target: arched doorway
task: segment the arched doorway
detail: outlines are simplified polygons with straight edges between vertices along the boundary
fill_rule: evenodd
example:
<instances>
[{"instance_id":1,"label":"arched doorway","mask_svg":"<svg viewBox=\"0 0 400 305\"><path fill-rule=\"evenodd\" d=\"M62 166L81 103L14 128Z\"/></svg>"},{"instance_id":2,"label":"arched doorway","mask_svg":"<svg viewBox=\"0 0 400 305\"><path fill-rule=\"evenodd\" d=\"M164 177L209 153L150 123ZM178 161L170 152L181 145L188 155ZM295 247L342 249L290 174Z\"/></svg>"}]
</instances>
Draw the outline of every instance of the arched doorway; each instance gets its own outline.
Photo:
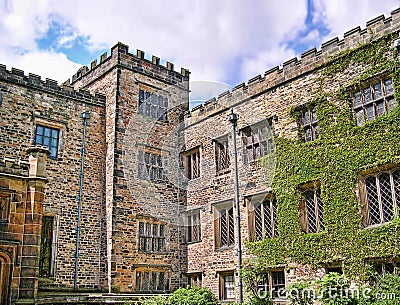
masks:
<instances>
[{"instance_id":1,"label":"arched doorway","mask_svg":"<svg viewBox=\"0 0 400 305\"><path fill-rule=\"evenodd\" d=\"M11 268L11 262L9 256L4 253L0 252L0 305L6 305L8 304L9 294L9 283Z\"/></svg>"}]
</instances>

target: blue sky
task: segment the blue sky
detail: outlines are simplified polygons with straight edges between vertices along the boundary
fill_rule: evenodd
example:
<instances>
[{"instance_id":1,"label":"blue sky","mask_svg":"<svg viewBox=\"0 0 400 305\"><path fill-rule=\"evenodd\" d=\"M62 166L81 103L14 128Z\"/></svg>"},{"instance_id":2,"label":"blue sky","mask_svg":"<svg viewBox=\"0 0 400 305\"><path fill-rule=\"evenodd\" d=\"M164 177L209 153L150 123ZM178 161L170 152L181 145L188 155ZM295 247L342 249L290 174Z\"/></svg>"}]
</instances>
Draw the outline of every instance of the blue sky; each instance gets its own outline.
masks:
<instances>
[{"instance_id":1,"label":"blue sky","mask_svg":"<svg viewBox=\"0 0 400 305\"><path fill-rule=\"evenodd\" d=\"M191 70L191 80L222 83L234 86L292 58L314 47L319 48L322 43L336 36L342 37L343 33L359 25L363 28L367 21L382 14L390 17L390 12L400 6L400 0L371 1L367 0L284 0L277 1L267 0L169 0L110 0L106 1L92 0L0 0L0 62L9 68L14 67L33 73L62 82L69 78L81 65L88 65L119 41L129 45L132 53L138 48L145 51L148 58L155 55L161 58L161 62L170 61L175 63L175 69L179 71L181 66ZM216 86L219 93L223 91L220 87Z\"/></svg>"}]
</instances>

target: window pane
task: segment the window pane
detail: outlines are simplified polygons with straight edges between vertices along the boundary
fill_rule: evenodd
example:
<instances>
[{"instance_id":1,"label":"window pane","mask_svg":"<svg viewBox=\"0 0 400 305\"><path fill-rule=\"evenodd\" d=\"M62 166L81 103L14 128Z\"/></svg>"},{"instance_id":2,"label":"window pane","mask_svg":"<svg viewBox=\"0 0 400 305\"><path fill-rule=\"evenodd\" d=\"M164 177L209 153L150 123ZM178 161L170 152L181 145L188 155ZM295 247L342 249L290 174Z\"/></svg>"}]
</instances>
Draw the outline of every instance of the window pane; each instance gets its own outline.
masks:
<instances>
[{"instance_id":1,"label":"window pane","mask_svg":"<svg viewBox=\"0 0 400 305\"><path fill-rule=\"evenodd\" d=\"M372 100L371 95L371 89L369 88L365 88L364 91L364 99L365 103L367 103L371 101Z\"/></svg>"},{"instance_id":2,"label":"window pane","mask_svg":"<svg viewBox=\"0 0 400 305\"><path fill-rule=\"evenodd\" d=\"M254 210L254 214L255 220L254 218L255 232L255 236L256 240L261 240L263 237L263 229L262 216L262 212L261 208L262 206L263 205L259 204L257 205L256 205Z\"/></svg>"},{"instance_id":3,"label":"window pane","mask_svg":"<svg viewBox=\"0 0 400 305\"><path fill-rule=\"evenodd\" d=\"M386 173L379 175L379 184L381 200L382 209L383 217L383 222L388 222L392 220L393 218L393 207L392 192L391 188L390 175Z\"/></svg>"},{"instance_id":4,"label":"window pane","mask_svg":"<svg viewBox=\"0 0 400 305\"><path fill-rule=\"evenodd\" d=\"M51 135L51 129L47 128L44 128L44 133L45 137L50 137Z\"/></svg>"},{"instance_id":5,"label":"window pane","mask_svg":"<svg viewBox=\"0 0 400 305\"><path fill-rule=\"evenodd\" d=\"M50 138L48 137L44 137L43 141L43 145L49 148L50 146Z\"/></svg>"},{"instance_id":6,"label":"window pane","mask_svg":"<svg viewBox=\"0 0 400 305\"><path fill-rule=\"evenodd\" d=\"M36 134L36 144L39 145L43 145L43 136L38 134L37 136Z\"/></svg>"},{"instance_id":7,"label":"window pane","mask_svg":"<svg viewBox=\"0 0 400 305\"><path fill-rule=\"evenodd\" d=\"M310 233L316 233L317 231L317 222L315 208L314 195L314 191L307 191L305 194L306 203L307 223L307 232Z\"/></svg>"},{"instance_id":8,"label":"window pane","mask_svg":"<svg viewBox=\"0 0 400 305\"><path fill-rule=\"evenodd\" d=\"M310 111L308 110L304 112L303 119L303 125L307 125L311 123L310 118Z\"/></svg>"},{"instance_id":9,"label":"window pane","mask_svg":"<svg viewBox=\"0 0 400 305\"><path fill-rule=\"evenodd\" d=\"M312 131L310 127L306 127L308 128L305 128L305 142L309 142L312 141Z\"/></svg>"},{"instance_id":10,"label":"window pane","mask_svg":"<svg viewBox=\"0 0 400 305\"><path fill-rule=\"evenodd\" d=\"M388 98L387 104L388 110L389 112L395 108L396 107L396 103L394 98L390 98L389 100Z\"/></svg>"},{"instance_id":11,"label":"window pane","mask_svg":"<svg viewBox=\"0 0 400 305\"><path fill-rule=\"evenodd\" d=\"M272 220L271 201L267 200L263 203L264 220L264 224L265 234L268 238L272 238L273 236Z\"/></svg>"},{"instance_id":12,"label":"window pane","mask_svg":"<svg viewBox=\"0 0 400 305\"><path fill-rule=\"evenodd\" d=\"M365 109L361 108L357 110L356 111L356 117L357 125L359 126L363 124L365 119L364 114L364 110Z\"/></svg>"},{"instance_id":13,"label":"window pane","mask_svg":"<svg viewBox=\"0 0 400 305\"><path fill-rule=\"evenodd\" d=\"M380 211L379 208L378 193L376 183L376 178L374 177L370 177L366 179L366 189L368 206L369 214L368 212L369 219L369 223L370 225L377 224L381 223Z\"/></svg>"},{"instance_id":14,"label":"window pane","mask_svg":"<svg viewBox=\"0 0 400 305\"><path fill-rule=\"evenodd\" d=\"M375 119L375 111L373 103L372 105L370 105L366 108L367 112L367 116L369 121L371 121Z\"/></svg>"},{"instance_id":15,"label":"window pane","mask_svg":"<svg viewBox=\"0 0 400 305\"><path fill-rule=\"evenodd\" d=\"M315 108L313 108L311 109L312 121L313 123L317 122L317 116Z\"/></svg>"},{"instance_id":16,"label":"window pane","mask_svg":"<svg viewBox=\"0 0 400 305\"><path fill-rule=\"evenodd\" d=\"M41 126L37 126L37 134L40 135L44 135L44 128Z\"/></svg>"},{"instance_id":17,"label":"window pane","mask_svg":"<svg viewBox=\"0 0 400 305\"><path fill-rule=\"evenodd\" d=\"M393 94L393 88L392 79L388 79L384 81L385 85L385 91L386 95L390 95Z\"/></svg>"},{"instance_id":18,"label":"window pane","mask_svg":"<svg viewBox=\"0 0 400 305\"><path fill-rule=\"evenodd\" d=\"M383 101L380 101L376 103L377 111L377 117L379 117L385 114L385 110L384 103Z\"/></svg>"},{"instance_id":19,"label":"window pane","mask_svg":"<svg viewBox=\"0 0 400 305\"><path fill-rule=\"evenodd\" d=\"M234 243L234 223L233 208L230 208L228 212L229 220L229 245L235 244Z\"/></svg>"},{"instance_id":20,"label":"window pane","mask_svg":"<svg viewBox=\"0 0 400 305\"><path fill-rule=\"evenodd\" d=\"M359 106L361 106L362 102L361 104L361 94L360 92L356 92L353 97L353 101L354 105L355 108Z\"/></svg>"},{"instance_id":21,"label":"window pane","mask_svg":"<svg viewBox=\"0 0 400 305\"><path fill-rule=\"evenodd\" d=\"M380 82L378 83L373 85L374 91L374 99L378 99L382 97L382 93L381 84Z\"/></svg>"},{"instance_id":22,"label":"window pane","mask_svg":"<svg viewBox=\"0 0 400 305\"><path fill-rule=\"evenodd\" d=\"M393 177L393 181L395 194L395 198L397 207L398 215L400 215L400 172L399 170L395 170L392 175Z\"/></svg>"}]
</instances>

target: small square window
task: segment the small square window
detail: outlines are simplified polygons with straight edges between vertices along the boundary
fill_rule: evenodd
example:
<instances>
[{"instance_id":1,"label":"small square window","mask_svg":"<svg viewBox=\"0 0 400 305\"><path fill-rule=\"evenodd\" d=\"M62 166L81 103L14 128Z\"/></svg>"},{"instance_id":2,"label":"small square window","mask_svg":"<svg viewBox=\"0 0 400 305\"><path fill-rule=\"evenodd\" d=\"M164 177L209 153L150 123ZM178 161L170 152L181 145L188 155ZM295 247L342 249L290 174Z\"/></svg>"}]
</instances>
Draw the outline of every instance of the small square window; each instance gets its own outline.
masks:
<instances>
[{"instance_id":1,"label":"small square window","mask_svg":"<svg viewBox=\"0 0 400 305\"><path fill-rule=\"evenodd\" d=\"M53 128L41 125L37 125L36 127L35 140L35 145L39 145L44 146L50 150L50 157L56 158L58 154L59 135L60 131L59 129L55 128Z\"/></svg>"}]
</instances>

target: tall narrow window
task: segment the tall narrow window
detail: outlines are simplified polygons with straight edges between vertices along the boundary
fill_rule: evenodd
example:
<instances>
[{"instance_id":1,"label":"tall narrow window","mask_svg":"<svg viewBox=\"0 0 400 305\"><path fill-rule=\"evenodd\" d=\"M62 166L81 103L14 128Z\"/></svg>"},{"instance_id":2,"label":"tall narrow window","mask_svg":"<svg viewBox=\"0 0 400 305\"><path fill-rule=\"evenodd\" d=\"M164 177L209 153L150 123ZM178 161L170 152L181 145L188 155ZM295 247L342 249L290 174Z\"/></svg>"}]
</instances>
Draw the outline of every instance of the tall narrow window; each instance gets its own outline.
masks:
<instances>
[{"instance_id":1,"label":"tall narrow window","mask_svg":"<svg viewBox=\"0 0 400 305\"><path fill-rule=\"evenodd\" d=\"M220 139L215 141L215 153L216 169L217 173L225 172L229 170L230 164L230 160L228 146L228 137L224 137L226 138Z\"/></svg>"},{"instance_id":2,"label":"tall narrow window","mask_svg":"<svg viewBox=\"0 0 400 305\"><path fill-rule=\"evenodd\" d=\"M228 272L224 272L219 274L220 284L220 299L221 301L225 301L234 300L235 296L235 279L233 270Z\"/></svg>"},{"instance_id":3,"label":"tall narrow window","mask_svg":"<svg viewBox=\"0 0 400 305\"><path fill-rule=\"evenodd\" d=\"M163 182L167 181L167 160L166 156L162 156L161 154L155 154L147 152L139 151L138 154L138 174L139 178L145 180L149 180L159 182Z\"/></svg>"},{"instance_id":4,"label":"tall narrow window","mask_svg":"<svg viewBox=\"0 0 400 305\"><path fill-rule=\"evenodd\" d=\"M185 216L187 217L186 232L186 242L193 242L200 241L201 239L201 231L200 214L200 210L198 210L193 212L189 212L189 215Z\"/></svg>"},{"instance_id":5,"label":"tall narrow window","mask_svg":"<svg viewBox=\"0 0 400 305\"><path fill-rule=\"evenodd\" d=\"M302 109L301 116L300 124L303 130L302 131L302 136L305 142L309 142L313 141L317 139L319 135L319 132L317 116L315 107L310 107Z\"/></svg>"},{"instance_id":6,"label":"tall narrow window","mask_svg":"<svg viewBox=\"0 0 400 305\"><path fill-rule=\"evenodd\" d=\"M200 177L200 148L196 148L188 152L183 155L184 166L185 168L186 176L190 181L190 179L194 179Z\"/></svg>"},{"instance_id":7,"label":"tall narrow window","mask_svg":"<svg viewBox=\"0 0 400 305\"><path fill-rule=\"evenodd\" d=\"M165 252L165 225L163 224L147 223L143 222L139 222L139 251L144 252Z\"/></svg>"},{"instance_id":8,"label":"tall narrow window","mask_svg":"<svg viewBox=\"0 0 400 305\"><path fill-rule=\"evenodd\" d=\"M250 213L250 217L253 217L252 222L253 224L251 230L252 239L258 240L262 240L264 238L273 238L278 236L277 224L276 217L276 201L273 199L267 199L261 202L255 202L252 206L254 209L253 213Z\"/></svg>"},{"instance_id":9,"label":"tall narrow window","mask_svg":"<svg viewBox=\"0 0 400 305\"><path fill-rule=\"evenodd\" d=\"M54 216L43 216L42 220L41 239L40 253L39 264L39 277L51 277L52 252L53 230Z\"/></svg>"},{"instance_id":10,"label":"tall narrow window","mask_svg":"<svg viewBox=\"0 0 400 305\"><path fill-rule=\"evenodd\" d=\"M399 216L400 188L400 170L398 169L391 170L379 172L379 173L365 178L365 191L362 199L366 208L366 213L364 213L365 225L374 225L388 222Z\"/></svg>"},{"instance_id":11,"label":"tall narrow window","mask_svg":"<svg viewBox=\"0 0 400 305\"><path fill-rule=\"evenodd\" d=\"M167 97L146 91L141 89L139 90L139 94L138 113L161 121L167 121L168 99Z\"/></svg>"},{"instance_id":12,"label":"tall narrow window","mask_svg":"<svg viewBox=\"0 0 400 305\"><path fill-rule=\"evenodd\" d=\"M8 193L2 194L1 192L0 195L0 222L6 222L9 220L10 206L12 196Z\"/></svg>"},{"instance_id":13,"label":"tall narrow window","mask_svg":"<svg viewBox=\"0 0 400 305\"><path fill-rule=\"evenodd\" d=\"M353 94L353 109L357 125L359 126L363 124L367 121L371 121L392 111L396 106L396 102L394 98L394 90L393 83L391 78L384 79L378 80L363 88L359 91Z\"/></svg>"},{"instance_id":14,"label":"tall narrow window","mask_svg":"<svg viewBox=\"0 0 400 305\"><path fill-rule=\"evenodd\" d=\"M301 219L305 232L310 233L316 233L324 230L323 215L323 205L321 197L320 190L318 189L309 189L304 192L304 200L301 205Z\"/></svg>"},{"instance_id":15,"label":"tall narrow window","mask_svg":"<svg viewBox=\"0 0 400 305\"><path fill-rule=\"evenodd\" d=\"M243 147L243 162L246 163L255 161L261 157L270 154L274 152L273 137L271 124L263 123L265 124L259 124L247 127L241 130Z\"/></svg>"},{"instance_id":16,"label":"tall narrow window","mask_svg":"<svg viewBox=\"0 0 400 305\"><path fill-rule=\"evenodd\" d=\"M50 157L56 158L58 153L59 133L59 129L49 127L40 125L37 125L36 127L35 144L44 146L50 150Z\"/></svg>"},{"instance_id":17,"label":"tall narrow window","mask_svg":"<svg viewBox=\"0 0 400 305\"><path fill-rule=\"evenodd\" d=\"M234 222L233 207L224 207L216 210L217 216L215 219L215 238L216 248L228 247L234 244Z\"/></svg>"}]
</instances>

